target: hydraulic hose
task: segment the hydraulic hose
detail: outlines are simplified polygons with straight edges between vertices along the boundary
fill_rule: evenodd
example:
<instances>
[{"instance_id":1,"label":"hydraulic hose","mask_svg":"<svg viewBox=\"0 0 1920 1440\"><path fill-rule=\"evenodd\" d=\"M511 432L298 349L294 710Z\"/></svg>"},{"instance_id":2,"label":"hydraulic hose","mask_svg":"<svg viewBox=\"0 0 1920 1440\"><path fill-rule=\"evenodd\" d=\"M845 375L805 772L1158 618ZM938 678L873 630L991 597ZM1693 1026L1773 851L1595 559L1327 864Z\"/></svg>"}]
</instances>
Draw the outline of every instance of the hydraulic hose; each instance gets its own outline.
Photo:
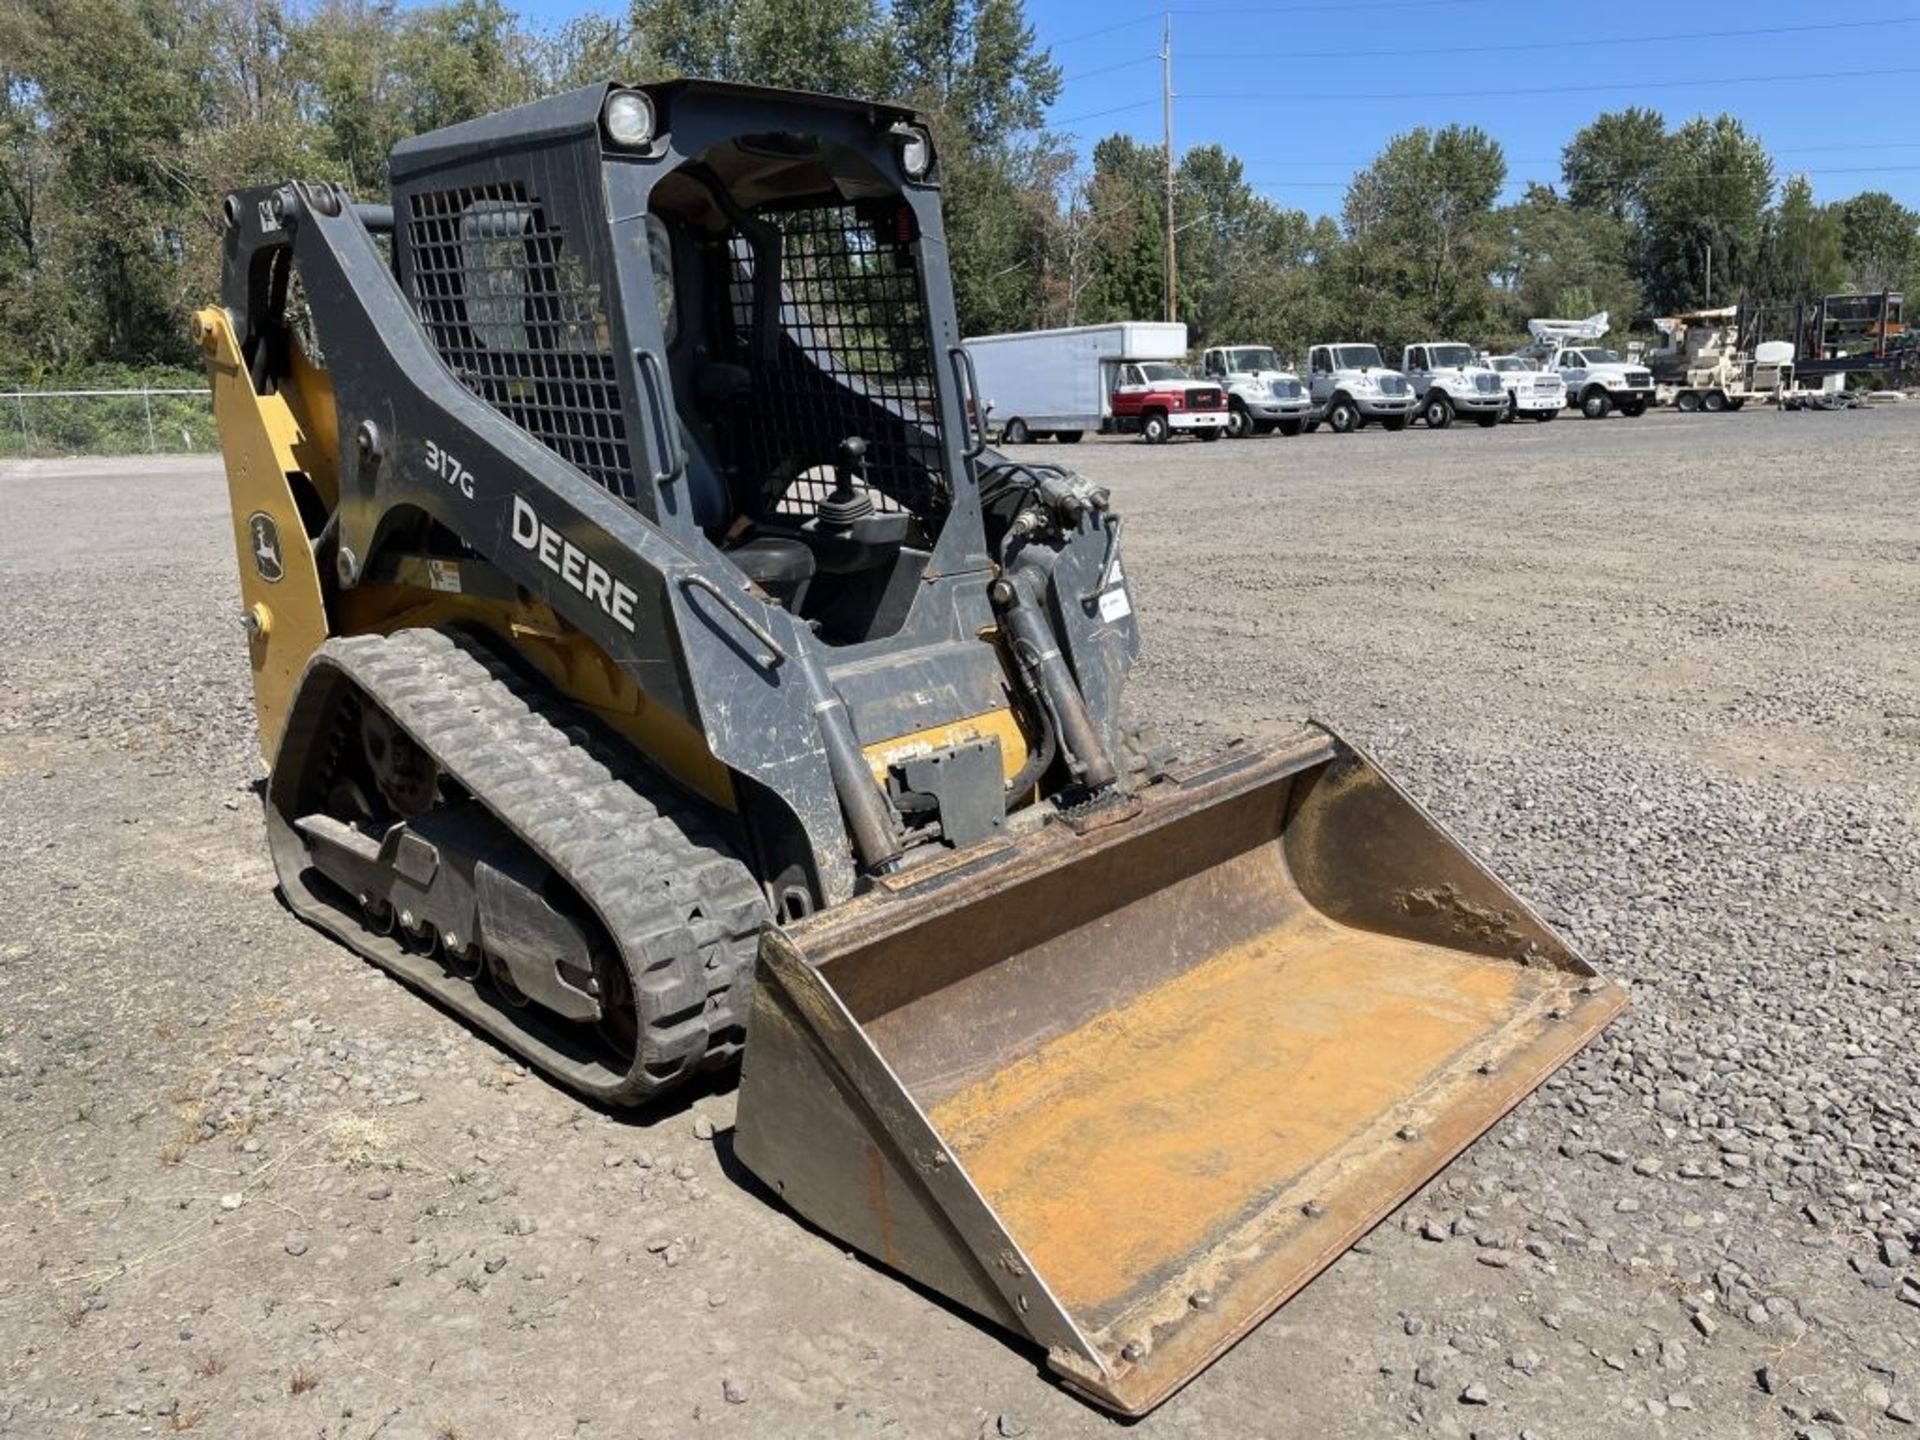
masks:
<instances>
[{"instance_id":1,"label":"hydraulic hose","mask_svg":"<svg viewBox=\"0 0 1920 1440\"><path fill-rule=\"evenodd\" d=\"M1070 764L1088 790L1101 790L1113 784L1118 775L1042 607L1032 599L1020 574L995 580L990 594L1024 660L1031 666L1041 703L1052 716L1059 744L1064 748Z\"/></svg>"}]
</instances>

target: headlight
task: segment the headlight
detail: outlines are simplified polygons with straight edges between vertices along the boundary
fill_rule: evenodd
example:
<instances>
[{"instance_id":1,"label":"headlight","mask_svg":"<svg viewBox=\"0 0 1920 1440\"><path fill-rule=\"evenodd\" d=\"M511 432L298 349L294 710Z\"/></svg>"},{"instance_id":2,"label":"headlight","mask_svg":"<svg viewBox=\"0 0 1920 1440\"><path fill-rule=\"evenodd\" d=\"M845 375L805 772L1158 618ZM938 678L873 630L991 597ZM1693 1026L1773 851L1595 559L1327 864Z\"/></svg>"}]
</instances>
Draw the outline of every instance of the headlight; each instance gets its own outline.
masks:
<instances>
[{"instance_id":1,"label":"headlight","mask_svg":"<svg viewBox=\"0 0 1920 1440\"><path fill-rule=\"evenodd\" d=\"M899 139L899 157L902 170L912 180L923 180L931 169L932 155L931 139L927 131L921 127L904 124L896 127L894 132Z\"/></svg>"},{"instance_id":2,"label":"headlight","mask_svg":"<svg viewBox=\"0 0 1920 1440\"><path fill-rule=\"evenodd\" d=\"M641 91L621 90L611 95L605 104L603 118L607 135L612 142L627 149L645 146L653 138L656 116L651 98Z\"/></svg>"}]
</instances>

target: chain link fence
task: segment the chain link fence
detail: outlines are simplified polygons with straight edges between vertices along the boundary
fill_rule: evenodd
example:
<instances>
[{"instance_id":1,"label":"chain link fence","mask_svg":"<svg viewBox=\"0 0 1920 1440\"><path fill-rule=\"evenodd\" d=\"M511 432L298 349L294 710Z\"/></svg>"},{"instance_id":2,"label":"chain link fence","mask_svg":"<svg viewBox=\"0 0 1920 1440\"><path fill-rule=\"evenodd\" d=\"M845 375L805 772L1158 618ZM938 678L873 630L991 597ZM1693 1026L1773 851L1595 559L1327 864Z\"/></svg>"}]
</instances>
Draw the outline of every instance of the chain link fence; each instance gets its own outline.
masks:
<instances>
[{"instance_id":1,"label":"chain link fence","mask_svg":"<svg viewBox=\"0 0 1920 1440\"><path fill-rule=\"evenodd\" d=\"M203 388L144 388L0 390L0 458L147 453L210 453L218 448L209 391Z\"/></svg>"}]
</instances>

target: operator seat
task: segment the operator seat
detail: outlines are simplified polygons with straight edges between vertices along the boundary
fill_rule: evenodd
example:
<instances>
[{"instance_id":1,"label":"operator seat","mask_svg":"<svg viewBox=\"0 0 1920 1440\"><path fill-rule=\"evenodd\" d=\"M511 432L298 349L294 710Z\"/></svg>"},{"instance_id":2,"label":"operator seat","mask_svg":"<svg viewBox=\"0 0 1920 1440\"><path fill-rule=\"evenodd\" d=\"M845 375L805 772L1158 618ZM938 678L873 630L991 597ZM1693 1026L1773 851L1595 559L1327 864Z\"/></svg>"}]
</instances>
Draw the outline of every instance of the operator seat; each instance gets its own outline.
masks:
<instances>
[{"instance_id":1,"label":"operator seat","mask_svg":"<svg viewBox=\"0 0 1920 1440\"><path fill-rule=\"evenodd\" d=\"M695 254L682 254L694 246L683 227L658 219L650 229L651 256L658 292L674 297L662 317L667 343L666 365L675 402L675 421L685 465L684 491L695 522L765 595L790 610L797 610L815 570L814 552L798 538L756 534L750 526L739 525L740 513L725 472L716 457L715 424L724 423L735 403L752 391L749 371L711 358L700 321L709 314L702 286L708 275Z\"/></svg>"}]
</instances>

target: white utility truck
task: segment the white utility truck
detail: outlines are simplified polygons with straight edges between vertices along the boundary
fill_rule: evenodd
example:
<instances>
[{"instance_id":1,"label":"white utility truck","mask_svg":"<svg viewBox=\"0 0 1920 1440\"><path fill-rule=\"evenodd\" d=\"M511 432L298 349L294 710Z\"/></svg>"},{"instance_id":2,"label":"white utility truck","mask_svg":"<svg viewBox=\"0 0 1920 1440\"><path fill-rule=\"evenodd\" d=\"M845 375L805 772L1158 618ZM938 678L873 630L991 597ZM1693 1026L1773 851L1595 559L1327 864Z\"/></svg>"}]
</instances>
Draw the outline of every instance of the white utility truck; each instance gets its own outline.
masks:
<instances>
[{"instance_id":1,"label":"white utility truck","mask_svg":"<svg viewBox=\"0 0 1920 1440\"><path fill-rule=\"evenodd\" d=\"M1336 433L1351 433L1376 420L1388 431L1404 430L1414 409L1415 395L1405 376L1386 366L1378 347L1371 344L1319 344L1310 348L1308 356L1308 380L1315 413L1307 428L1312 429L1323 421Z\"/></svg>"},{"instance_id":2,"label":"white utility truck","mask_svg":"<svg viewBox=\"0 0 1920 1440\"><path fill-rule=\"evenodd\" d=\"M1628 418L1641 416L1656 398L1651 369L1622 359L1618 353L1597 343L1609 330L1609 316L1605 311L1583 320L1533 319L1528 327L1535 341L1523 354L1538 359L1545 370L1559 374L1565 383L1567 401L1590 419L1604 419L1615 409Z\"/></svg>"},{"instance_id":3,"label":"white utility truck","mask_svg":"<svg viewBox=\"0 0 1920 1440\"><path fill-rule=\"evenodd\" d=\"M1277 428L1284 435L1298 435L1312 415L1313 406L1310 395L1298 375L1280 361L1272 347L1250 345L1226 345L1207 348L1201 357L1202 376L1220 383L1228 390L1229 415L1228 434L1234 438L1270 433Z\"/></svg>"},{"instance_id":4,"label":"white utility truck","mask_svg":"<svg viewBox=\"0 0 1920 1440\"><path fill-rule=\"evenodd\" d=\"M975 337L962 342L973 364L979 395L1003 442L1015 445L1052 437L1064 443L1076 443L1087 431L1104 432L1118 429L1111 399L1122 384L1141 380L1140 365L1151 362L1183 363L1187 352L1188 328L1179 322L1119 322L1107 324ZM1183 416L1175 430L1202 424L1197 416L1190 422ZM1212 429L1216 418L1208 413L1204 427Z\"/></svg>"},{"instance_id":5,"label":"white utility truck","mask_svg":"<svg viewBox=\"0 0 1920 1440\"><path fill-rule=\"evenodd\" d=\"M1457 416L1469 417L1484 428L1497 425L1507 406L1507 392L1499 374L1481 363L1473 346L1455 342L1423 342L1405 346L1400 367L1418 399L1417 413L1430 429L1447 429Z\"/></svg>"}]
</instances>

